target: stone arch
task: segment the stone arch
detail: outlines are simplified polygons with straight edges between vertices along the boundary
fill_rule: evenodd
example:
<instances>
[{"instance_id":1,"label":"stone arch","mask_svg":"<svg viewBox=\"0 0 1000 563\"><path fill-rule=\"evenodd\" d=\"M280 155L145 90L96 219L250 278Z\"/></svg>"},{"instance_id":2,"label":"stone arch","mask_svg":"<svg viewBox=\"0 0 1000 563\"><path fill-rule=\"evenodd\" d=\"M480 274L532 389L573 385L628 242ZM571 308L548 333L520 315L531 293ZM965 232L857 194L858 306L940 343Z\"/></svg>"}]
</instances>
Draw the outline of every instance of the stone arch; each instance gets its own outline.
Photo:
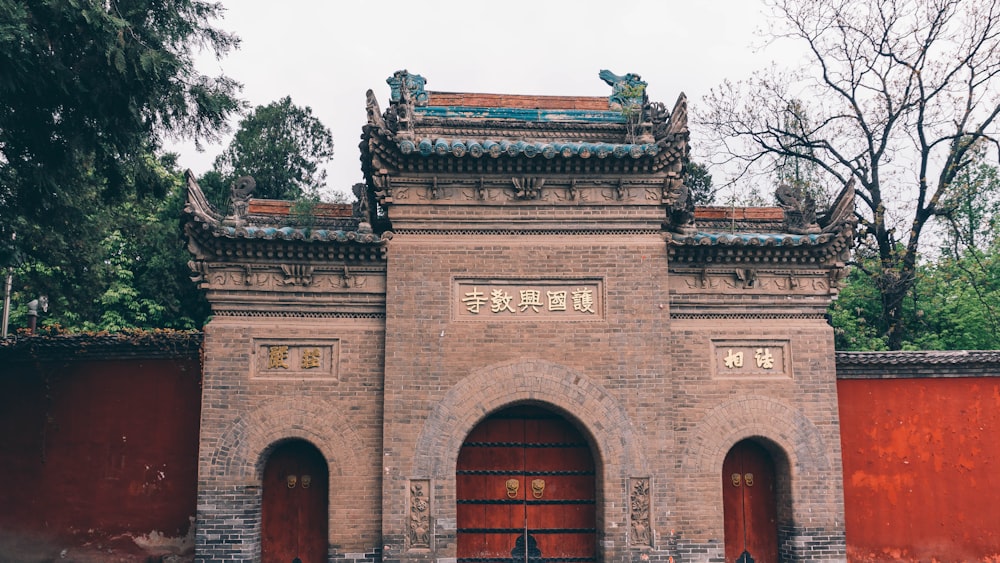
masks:
<instances>
[{"instance_id":1,"label":"stone arch","mask_svg":"<svg viewBox=\"0 0 1000 563\"><path fill-rule=\"evenodd\" d=\"M264 403L236 418L220 439L212 455L210 473L211 477L259 481L269 452L282 441L294 438L305 440L315 446L327 461L331 479L360 467L354 452L362 451L363 444L349 425L341 419L329 415L337 410L334 405L322 400L312 400L308 403L283 399L275 399Z\"/></svg>"},{"instance_id":2,"label":"stone arch","mask_svg":"<svg viewBox=\"0 0 1000 563\"><path fill-rule=\"evenodd\" d=\"M578 372L561 365L539 359L521 360L486 366L474 372L456 384L434 408L424 425L418 438L412 475L423 477L446 477L453 473L461 445L467 434L488 414L510 405L529 402L554 408L581 426L581 431L591 439L594 455L606 478L612 479L649 474L648 463L643 453L644 449L623 406L607 390Z\"/></svg>"},{"instance_id":3,"label":"stone arch","mask_svg":"<svg viewBox=\"0 0 1000 563\"><path fill-rule=\"evenodd\" d=\"M727 453L736 443L745 438L762 438L770 442L786 456L790 467L798 471L811 471L825 472L831 470L831 462L827 446L819 429L802 412L771 398L759 396L747 396L727 401L709 410L695 428L682 456L683 470L713 474L720 468Z\"/></svg>"}]
</instances>

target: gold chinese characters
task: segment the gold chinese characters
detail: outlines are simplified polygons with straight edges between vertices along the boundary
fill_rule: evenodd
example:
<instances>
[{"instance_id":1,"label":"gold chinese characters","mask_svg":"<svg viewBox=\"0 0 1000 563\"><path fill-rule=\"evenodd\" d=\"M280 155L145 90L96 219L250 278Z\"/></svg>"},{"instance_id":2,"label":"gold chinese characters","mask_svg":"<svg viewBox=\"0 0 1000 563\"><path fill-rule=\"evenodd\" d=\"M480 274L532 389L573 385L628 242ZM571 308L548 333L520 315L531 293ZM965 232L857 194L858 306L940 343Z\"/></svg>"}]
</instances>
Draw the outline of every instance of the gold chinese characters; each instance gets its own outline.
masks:
<instances>
[{"instance_id":1,"label":"gold chinese characters","mask_svg":"<svg viewBox=\"0 0 1000 563\"><path fill-rule=\"evenodd\" d=\"M501 314L526 314L554 312L554 313L571 312L578 314L596 314L595 289L587 287L578 287L570 289L538 289L532 288L520 289L479 287L475 285L461 293L461 303L467 312L474 315L482 313Z\"/></svg>"}]
</instances>

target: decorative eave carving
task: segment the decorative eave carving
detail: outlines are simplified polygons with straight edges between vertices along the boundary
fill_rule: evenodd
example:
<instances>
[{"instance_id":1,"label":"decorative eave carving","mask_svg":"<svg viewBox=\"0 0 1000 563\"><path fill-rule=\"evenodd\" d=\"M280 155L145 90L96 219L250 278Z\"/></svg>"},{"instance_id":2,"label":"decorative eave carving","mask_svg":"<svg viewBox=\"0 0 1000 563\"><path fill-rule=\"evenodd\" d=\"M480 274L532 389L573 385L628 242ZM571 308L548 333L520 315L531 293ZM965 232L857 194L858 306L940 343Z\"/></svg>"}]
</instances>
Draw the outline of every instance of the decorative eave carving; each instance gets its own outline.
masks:
<instances>
[{"instance_id":1,"label":"decorative eave carving","mask_svg":"<svg viewBox=\"0 0 1000 563\"><path fill-rule=\"evenodd\" d=\"M686 97L681 94L672 114L662 110L653 111L647 99L645 85L636 74L616 75L608 71L601 71L601 78L613 86L612 95L607 99L608 109L600 110L591 106L600 98L570 98L586 101L588 109L558 109L584 106L556 105L534 109L514 106L486 107L432 105L436 93L424 91L425 78L400 70L387 80L392 88L389 107L383 115L373 94L369 91L367 104L368 122L364 128L361 145L363 170L370 187L374 177L401 173L501 175L510 177L512 168L529 175L564 174L568 166L579 170L581 174L657 174L668 172L679 179L682 163L673 162L688 155ZM482 102L474 94L439 94L456 104ZM637 108L636 118L624 110L625 106ZM652 134L657 126L659 135Z\"/></svg>"},{"instance_id":2,"label":"decorative eave carving","mask_svg":"<svg viewBox=\"0 0 1000 563\"><path fill-rule=\"evenodd\" d=\"M766 265L787 265L791 267L829 267L842 272L853 242L857 221L854 211L854 193L853 182L849 182L843 189L828 212L818 219L816 228L805 234L793 233L758 233L697 230L686 234L672 233L668 239L668 250L671 263L677 267L697 265L704 267L713 264L738 264L751 266Z\"/></svg>"},{"instance_id":3,"label":"decorative eave carving","mask_svg":"<svg viewBox=\"0 0 1000 563\"><path fill-rule=\"evenodd\" d=\"M251 216L245 214L224 217L210 204L190 171L187 171L188 195L184 210L186 220L184 230L188 237L188 247L196 262L238 260L253 262L275 259L301 263L319 260L341 260L384 261L388 242L392 237L391 230L376 234L363 217L345 218L334 218L329 226L305 226L281 223L281 221L294 222L293 217L287 215ZM246 182L233 188L233 197L248 201L252 189L248 190ZM355 214L368 213L367 209L356 210Z\"/></svg>"}]
</instances>

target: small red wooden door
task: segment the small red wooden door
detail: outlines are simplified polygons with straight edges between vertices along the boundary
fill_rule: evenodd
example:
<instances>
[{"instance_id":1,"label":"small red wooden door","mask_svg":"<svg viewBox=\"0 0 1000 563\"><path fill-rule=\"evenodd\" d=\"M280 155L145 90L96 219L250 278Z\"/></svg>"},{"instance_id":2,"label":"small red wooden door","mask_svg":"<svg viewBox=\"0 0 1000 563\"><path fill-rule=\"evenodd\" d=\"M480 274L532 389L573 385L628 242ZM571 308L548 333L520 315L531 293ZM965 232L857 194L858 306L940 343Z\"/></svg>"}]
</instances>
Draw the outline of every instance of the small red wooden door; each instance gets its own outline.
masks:
<instances>
[{"instance_id":1,"label":"small red wooden door","mask_svg":"<svg viewBox=\"0 0 1000 563\"><path fill-rule=\"evenodd\" d=\"M488 417L469 434L459 454L456 478L458 528L457 553L459 563L477 563L557 560L561 563L583 563L596 561L596 515L594 462L587 443L579 432L566 420L544 409L533 407L515 407Z\"/></svg>"},{"instance_id":2,"label":"small red wooden door","mask_svg":"<svg viewBox=\"0 0 1000 563\"><path fill-rule=\"evenodd\" d=\"M725 528L725 562L750 561L742 558L745 551L755 563L778 563L776 492L774 463L769 453L761 446L751 440L744 440L734 445L723 462L723 493Z\"/></svg>"},{"instance_id":3,"label":"small red wooden door","mask_svg":"<svg viewBox=\"0 0 1000 563\"><path fill-rule=\"evenodd\" d=\"M327 559L328 527L328 472L326 463L319 451L309 443L298 440L279 445L273 452L267 462L264 473L262 497L262 563L325 563Z\"/></svg>"}]
</instances>

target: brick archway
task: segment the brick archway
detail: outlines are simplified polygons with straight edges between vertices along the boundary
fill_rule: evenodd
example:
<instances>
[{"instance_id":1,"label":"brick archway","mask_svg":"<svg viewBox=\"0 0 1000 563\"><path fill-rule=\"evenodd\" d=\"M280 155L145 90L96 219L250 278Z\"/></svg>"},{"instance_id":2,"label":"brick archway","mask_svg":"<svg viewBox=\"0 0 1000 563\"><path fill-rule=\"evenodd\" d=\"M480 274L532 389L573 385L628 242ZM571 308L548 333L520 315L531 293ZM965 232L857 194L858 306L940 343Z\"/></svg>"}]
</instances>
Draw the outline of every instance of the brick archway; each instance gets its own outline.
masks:
<instances>
[{"instance_id":1,"label":"brick archway","mask_svg":"<svg viewBox=\"0 0 1000 563\"><path fill-rule=\"evenodd\" d=\"M785 403L766 397L751 395L726 401L709 410L695 425L682 455L682 471L691 477L687 485L704 502L708 499L721 508L723 500L720 478L726 454L741 440L750 439L764 447L774 458L777 472L778 520L778 541L782 557L794 561L805 560L811 543L818 538L838 553L844 550L842 490L839 486L840 468L830 460L839 458L839 442L835 428L826 429L826 433L801 411ZM716 532L720 541L723 536L723 518L719 510Z\"/></svg>"},{"instance_id":2,"label":"brick archway","mask_svg":"<svg viewBox=\"0 0 1000 563\"><path fill-rule=\"evenodd\" d=\"M213 452L210 463L210 476L214 478L260 480L267 455L277 444L286 439L297 438L310 442L322 453L328 464L331 480L359 466L354 452L362 451L363 445L351 427L336 419L331 422L330 412L335 412L335 406L321 400L314 400L307 404L282 400L272 400L236 418L220 439Z\"/></svg>"},{"instance_id":3,"label":"brick archway","mask_svg":"<svg viewBox=\"0 0 1000 563\"><path fill-rule=\"evenodd\" d=\"M708 411L691 432L691 437L682 456L684 470L714 474L733 445L746 438L760 437L772 442L788 459L789 466L800 472L826 472L832 470L828 447L819 430L803 413L783 403L767 397L757 396L747 396L725 402Z\"/></svg>"},{"instance_id":4,"label":"brick archway","mask_svg":"<svg viewBox=\"0 0 1000 563\"><path fill-rule=\"evenodd\" d=\"M599 561L610 556L611 545L626 545L627 501L626 483L628 478L650 475L649 463L644 454L645 444L633 428L624 406L605 389L581 373L551 362L536 359L520 360L483 367L457 383L435 406L424 424L416 442L415 455L410 471L411 478L430 479L436 482L437 516L441 522L456 522L455 471L459 452L467 434L490 413L515 404L535 404L556 412L575 424L590 444L597 470L597 538L604 552ZM454 551L445 551L444 556L454 556Z\"/></svg>"},{"instance_id":5,"label":"brick archway","mask_svg":"<svg viewBox=\"0 0 1000 563\"><path fill-rule=\"evenodd\" d=\"M606 480L648 474L648 463L643 453L644 449L632 427L624 407L606 390L582 374L561 365L538 359L515 361L487 366L474 372L454 386L434 408L424 425L418 439L412 475L446 479L453 474L458 453L465 436L489 413L513 404L531 402L553 407L581 426L581 430L592 440L593 452Z\"/></svg>"}]
</instances>

